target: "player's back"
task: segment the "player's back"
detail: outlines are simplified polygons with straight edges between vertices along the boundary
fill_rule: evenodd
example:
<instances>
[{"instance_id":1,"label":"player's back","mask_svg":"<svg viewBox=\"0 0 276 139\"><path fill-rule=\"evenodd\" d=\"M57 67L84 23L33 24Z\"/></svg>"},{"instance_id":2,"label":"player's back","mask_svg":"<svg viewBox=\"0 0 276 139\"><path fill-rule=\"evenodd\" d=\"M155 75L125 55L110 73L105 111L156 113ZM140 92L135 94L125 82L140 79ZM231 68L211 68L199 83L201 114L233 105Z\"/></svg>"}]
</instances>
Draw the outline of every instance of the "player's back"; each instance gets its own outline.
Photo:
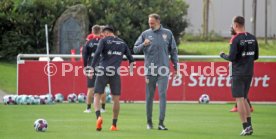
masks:
<instances>
[{"instance_id":1,"label":"player's back","mask_svg":"<svg viewBox=\"0 0 276 139\"><path fill-rule=\"evenodd\" d=\"M258 43L255 36L249 33L239 33L234 37L232 42L231 47L237 47L236 50L237 50L236 57L235 61L232 62L232 75L239 75L252 76L254 71L254 60L258 59Z\"/></svg>"},{"instance_id":2,"label":"player's back","mask_svg":"<svg viewBox=\"0 0 276 139\"><path fill-rule=\"evenodd\" d=\"M127 45L123 40L117 37L111 36L107 36L109 37L105 37L102 41L104 48L103 46L102 56L100 62L100 66L104 67L105 68L109 66L114 66L116 70L119 67L123 59L123 55L124 55L128 46Z\"/></svg>"}]
</instances>

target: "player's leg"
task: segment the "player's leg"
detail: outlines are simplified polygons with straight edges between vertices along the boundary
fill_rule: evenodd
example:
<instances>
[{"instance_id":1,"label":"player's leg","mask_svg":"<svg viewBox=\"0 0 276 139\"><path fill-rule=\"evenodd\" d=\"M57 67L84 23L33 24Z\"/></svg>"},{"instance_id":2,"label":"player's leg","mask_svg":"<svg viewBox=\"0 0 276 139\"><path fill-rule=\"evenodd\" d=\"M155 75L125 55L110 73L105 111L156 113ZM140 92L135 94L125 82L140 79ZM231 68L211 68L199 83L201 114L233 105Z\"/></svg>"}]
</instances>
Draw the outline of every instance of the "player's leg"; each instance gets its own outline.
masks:
<instances>
[{"instance_id":1,"label":"player's leg","mask_svg":"<svg viewBox=\"0 0 276 139\"><path fill-rule=\"evenodd\" d=\"M248 96L249 91L251 82L252 81L252 77L250 75L249 77L245 77L245 91L244 89L245 95L245 102L244 100L245 105L244 103L246 110L246 117L248 125L250 130L249 132L251 132L248 134L252 135L253 133L253 127L251 121L251 109L250 105L248 101L249 101Z\"/></svg>"},{"instance_id":2,"label":"player's leg","mask_svg":"<svg viewBox=\"0 0 276 139\"><path fill-rule=\"evenodd\" d=\"M120 95L112 95L113 105L113 112L112 125L110 129L111 131L115 131L118 130L117 125L118 118L120 110L120 104L119 99L120 101Z\"/></svg>"},{"instance_id":3,"label":"player's leg","mask_svg":"<svg viewBox=\"0 0 276 139\"><path fill-rule=\"evenodd\" d=\"M83 112L88 113L92 112L91 111L91 105L93 100L94 94L94 88L96 77L97 76L93 75L92 79L91 79L87 77L87 88L88 86L87 93L87 98L86 102L87 106L86 110Z\"/></svg>"},{"instance_id":4,"label":"player's leg","mask_svg":"<svg viewBox=\"0 0 276 139\"><path fill-rule=\"evenodd\" d=\"M95 92L94 97L94 108L97 120L96 125L96 129L97 131L101 131L102 127L103 120L102 119L100 111L100 101L101 93L99 92Z\"/></svg>"},{"instance_id":5,"label":"player's leg","mask_svg":"<svg viewBox=\"0 0 276 139\"><path fill-rule=\"evenodd\" d=\"M102 113L107 111L105 109L106 99L106 93L104 92L101 97L101 111Z\"/></svg>"},{"instance_id":6,"label":"player's leg","mask_svg":"<svg viewBox=\"0 0 276 139\"><path fill-rule=\"evenodd\" d=\"M118 118L120 110L120 101L119 103L120 99L121 87L121 83L120 76L116 74L113 76L108 78L111 80L109 80L112 97L113 103L113 113L112 124L110 130L112 131L116 131L118 130L117 125Z\"/></svg>"},{"instance_id":7,"label":"player's leg","mask_svg":"<svg viewBox=\"0 0 276 139\"><path fill-rule=\"evenodd\" d=\"M247 101L242 97L237 97L239 98L236 98L237 105L240 118L241 121L243 125L243 129L244 129L248 126L247 125L246 113L247 115L246 110L245 102L243 101Z\"/></svg>"},{"instance_id":8,"label":"player's leg","mask_svg":"<svg viewBox=\"0 0 276 139\"><path fill-rule=\"evenodd\" d=\"M87 91L87 98L86 102L87 106L86 110L83 112L87 113L90 113L91 111L91 106L93 98L94 92L94 88L88 88Z\"/></svg>"},{"instance_id":9,"label":"player's leg","mask_svg":"<svg viewBox=\"0 0 276 139\"><path fill-rule=\"evenodd\" d=\"M146 76L146 102L146 106L147 122L147 129L153 129L152 115L153 103L154 95L156 87L157 80L157 76Z\"/></svg>"},{"instance_id":10,"label":"player's leg","mask_svg":"<svg viewBox=\"0 0 276 139\"><path fill-rule=\"evenodd\" d=\"M100 101L101 95L103 93L97 92L94 94L94 109L96 113L96 118L99 119L97 118L101 116L100 113L100 107L101 109L100 105Z\"/></svg>"},{"instance_id":11,"label":"player's leg","mask_svg":"<svg viewBox=\"0 0 276 139\"><path fill-rule=\"evenodd\" d=\"M240 135L245 136L243 135L248 135L247 129L248 125L247 118L247 113L245 103L246 100L245 97L246 96L244 91L245 89L245 84L244 77L238 76L232 76L232 87L231 85L232 93L233 96L236 100L239 116L242 124L243 129Z\"/></svg>"},{"instance_id":12,"label":"player's leg","mask_svg":"<svg viewBox=\"0 0 276 139\"><path fill-rule=\"evenodd\" d=\"M95 85L94 102L94 108L97 120L96 126L96 130L99 131L101 131L102 127L103 119L101 115L100 108L101 108L100 103L101 95L103 94L105 86L106 86L108 80L106 76L104 75L100 76L97 76L96 79Z\"/></svg>"},{"instance_id":13,"label":"player's leg","mask_svg":"<svg viewBox=\"0 0 276 139\"><path fill-rule=\"evenodd\" d=\"M168 82L168 76L158 76L158 80L157 82L158 86L159 100L160 104L159 102L159 122L158 129L161 130L169 130L165 127L164 123L166 111L166 101Z\"/></svg>"}]
</instances>

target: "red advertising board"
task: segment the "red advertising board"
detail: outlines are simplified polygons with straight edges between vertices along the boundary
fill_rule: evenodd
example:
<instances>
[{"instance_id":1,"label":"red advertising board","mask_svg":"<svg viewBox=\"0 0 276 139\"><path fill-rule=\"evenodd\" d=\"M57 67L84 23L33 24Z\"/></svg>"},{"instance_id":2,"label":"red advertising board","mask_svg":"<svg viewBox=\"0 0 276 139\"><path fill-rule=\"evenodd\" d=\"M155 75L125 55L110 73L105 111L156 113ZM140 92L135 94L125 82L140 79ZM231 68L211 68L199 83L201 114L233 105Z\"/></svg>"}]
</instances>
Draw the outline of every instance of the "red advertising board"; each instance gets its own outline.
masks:
<instances>
[{"instance_id":1,"label":"red advertising board","mask_svg":"<svg viewBox=\"0 0 276 139\"><path fill-rule=\"evenodd\" d=\"M231 79L229 75L228 67L229 63L225 62L182 62L180 67L182 76L178 78L170 75L168 87L167 97L169 101L194 101L198 100L199 96L207 93L212 101L233 101L231 94ZM52 94L61 93L65 96L71 93L75 93L77 94L86 92L86 78L83 72L82 62L50 62L51 80L51 84ZM47 62L35 61L25 61L22 63L18 64L18 94L42 95L48 93L48 78L45 72L47 69ZM276 68L276 63L270 62L257 62L255 65L255 73L251 85L250 94L249 96L252 101L269 101L276 102L276 86L276 72L274 71ZM136 65L133 76L121 76L122 84L121 100L131 100L135 101L139 100L141 101L145 100L145 77L138 74L139 72L143 73L143 61L136 61ZM122 66L128 66L128 62L123 61ZM155 99L158 99L158 94L156 90Z\"/></svg>"}]
</instances>

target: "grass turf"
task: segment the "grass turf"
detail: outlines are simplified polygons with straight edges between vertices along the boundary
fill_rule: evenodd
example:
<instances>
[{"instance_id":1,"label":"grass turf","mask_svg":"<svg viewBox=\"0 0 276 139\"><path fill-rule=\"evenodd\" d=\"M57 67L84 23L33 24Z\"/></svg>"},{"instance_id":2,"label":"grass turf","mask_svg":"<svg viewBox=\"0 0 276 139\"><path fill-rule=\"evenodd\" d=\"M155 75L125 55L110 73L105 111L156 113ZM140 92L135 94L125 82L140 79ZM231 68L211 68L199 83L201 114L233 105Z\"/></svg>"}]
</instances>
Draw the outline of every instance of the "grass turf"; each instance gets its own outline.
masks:
<instances>
[{"instance_id":1,"label":"grass turf","mask_svg":"<svg viewBox=\"0 0 276 139\"><path fill-rule=\"evenodd\" d=\"M218 54L222 51L226 53L229 53L229 41L227 40L228 41L214 42L190 42L184 41L179 45L178 49L180 54L189 55L220 55ZM269 44L265 45L264 40L261 40L257 43L259 43L259 55L264 56L275 56L276 54L276 40L269 40ZM260 60L263 61L276 61L275 59L273 60ZM258 61L260 61L259 59Z\"/></svg>"},{"instance_id":2,"label":"grass turf","mask_svg":"<svg viewBox=\"0 0 276 139\"><path fill-rule=\"evenodd\" d=\"M126 104L122 103L120 115L118 122L119 131L113 132L109 131L112 113L111 104L107 104L107 112L102 114L104 119L103 129L100 133L95 131L95 113L87 114L83 113L86 104L65 104L43 105L32 105L28 106L20 105L12 105L6 106L2 104L0 106L0 131L1 139L14 139L18 138L23 139L55 139L53 138L72 139L78 138L111 139L117 138L124 139L166 139L170 138L177 139L220 139L222 138L227 139L240 138L241 126L237 113L231 113L227 111L234 105L224 104L210 104L206 105L192 104L167 104L166 126L169 128L169 131L160 131L156 130L158 120L158 104L154 104L154 110L153 117L155 129L153 130L146 130L145 104ZM276 129L276 110L276 105L258 105L254 105L255 110L252 116L252 118L254 129L254 135L245 138L260 139L273 139L276 135L275 131ZM48 121L49 127L47 132L43 133L36 132L33 127L33 122L39 118L44 118Z\"/></svg>"},{"instance_id":3,"label":"grass turf","mask_svg":"<svg viewBox=\"0 0 276 139\"><path fill-rule=\"evenodd\" d=\"M14 63L4 62L0 61L0 89L1 89L6 92L10 93L15 94L16 90L16 63Z\"/></svg>"}]
</instances>

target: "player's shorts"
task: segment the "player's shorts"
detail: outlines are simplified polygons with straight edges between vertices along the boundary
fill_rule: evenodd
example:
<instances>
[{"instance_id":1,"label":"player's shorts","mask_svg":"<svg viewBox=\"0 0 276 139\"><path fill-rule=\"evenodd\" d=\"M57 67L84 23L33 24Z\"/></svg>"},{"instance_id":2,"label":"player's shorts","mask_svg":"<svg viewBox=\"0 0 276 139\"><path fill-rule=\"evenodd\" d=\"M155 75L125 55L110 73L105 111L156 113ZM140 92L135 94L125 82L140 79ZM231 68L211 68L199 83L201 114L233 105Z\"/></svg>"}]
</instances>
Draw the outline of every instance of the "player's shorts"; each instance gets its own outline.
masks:
<instances>
[{"instance_id":1,"label":"player's shorts","mask_svg":"<svg viewBox=\"0 0 276 139\"><path fill-rule=\"evenodd\" d=\"M235 98L239 97L248 98L248 94L250 87L252 79L252 76L232 76L232 87L231 85L232 92L232 96Z\"/></svg>"},{"instance_id":2,"label":"player's shorts","mask_svg":"<svg viewBox=\"0 0 276 139\"><path fill-rule=\"evenodd\" d=\"M108 83L110 86L112 96L113 95L120 95L121 93L121 80L119 75L117 74L116 74L112 76L108 76L104 74L105 75L96 76L95 89L94 93L102 93L100 94L104 93L105 88Z\"/></svg>"},{"instance_id":3,"label":"player's shorts","mask_svg":"<svg viewBox=\"0 0 276 139\"><path fill-rule=\"evenodd\" d=\"M96 79L96 75L94 74L93 74L92 79L88 77L87 78L87 87L90 88L94 88Z\"/></svg>"}]
</instances>

